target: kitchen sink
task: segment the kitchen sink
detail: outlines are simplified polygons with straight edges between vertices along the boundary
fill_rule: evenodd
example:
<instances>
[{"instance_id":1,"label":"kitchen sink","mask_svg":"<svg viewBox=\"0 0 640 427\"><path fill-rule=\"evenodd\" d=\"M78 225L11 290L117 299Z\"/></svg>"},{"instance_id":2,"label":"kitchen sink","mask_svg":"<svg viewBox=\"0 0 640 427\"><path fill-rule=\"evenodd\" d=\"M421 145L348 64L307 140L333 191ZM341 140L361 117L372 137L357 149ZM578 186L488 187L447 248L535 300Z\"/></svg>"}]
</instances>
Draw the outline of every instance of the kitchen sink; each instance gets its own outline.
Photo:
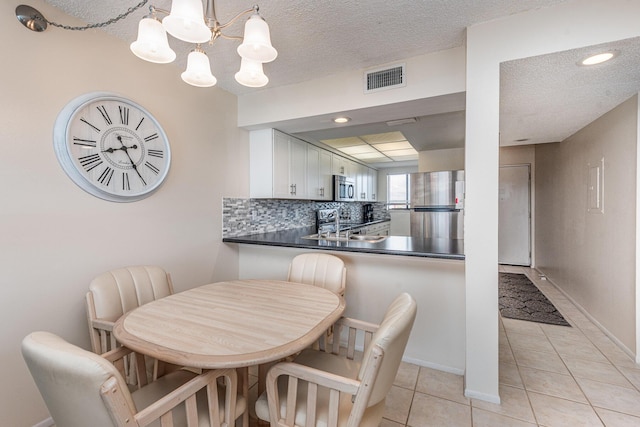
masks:
<instances>
[{"instance_id":1,"label":"kitchen sink","mask_svg":"<svg viewBox=\"0 0 640 427\"><path fill-rule=\"evenodd\" d=\"M314 234L302 237L304 239L314 240L331 241L346 242L351 241L355 241L371 243L376 243L385 240L389 236L365 235L341 235L337 236L334 234L326 234L323 233L319 234Z\"/></svg>"}]
</instances>

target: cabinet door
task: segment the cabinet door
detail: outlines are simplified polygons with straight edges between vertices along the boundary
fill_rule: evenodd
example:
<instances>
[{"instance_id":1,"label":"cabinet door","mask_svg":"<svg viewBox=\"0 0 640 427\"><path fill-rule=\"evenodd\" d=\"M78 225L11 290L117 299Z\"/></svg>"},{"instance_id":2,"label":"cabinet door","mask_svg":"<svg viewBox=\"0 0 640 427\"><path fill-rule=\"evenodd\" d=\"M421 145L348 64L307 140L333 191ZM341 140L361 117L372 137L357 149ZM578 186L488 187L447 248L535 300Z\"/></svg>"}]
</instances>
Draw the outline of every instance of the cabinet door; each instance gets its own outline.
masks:
<instances>
[{"instance_id":1,"label":"cabinet door","mask_svg":"<svg viewBox=\"0 0 640 427\"><path fill-rule=\"evenodd\" d=\"M307 146L307 189L309 198L314 199L320 199L322 195L320 177L320 151L321 149L314 146Z\"/></svg>"},{"instance_id":2,"label":"cabinet door","mask_svg":"<svg viewBox=\"0 0 640 427\"><path fill-rule=\"evenodd\" d=\"M378 171L372 168L369 168L368 171L368 201L377 201L377 173Z\"/></svg>"},{"instance_id":3,"label":"cabinet door","mask_svg":"<svg viewBox=\"0 0 640 427\"><path fill-rule=\"evenodd\" d=\"M333 187L332 164L332 155L330 152L321 149L319 156L319 179L321 196L321 200L333 200Z\"/></svg>"},{"instance_id":4,"label":"cabinet door","mask_svg":"<svg viewBox=\"0 0 640 427\"><path fill-rule=\"evenodd\" d=\"M332 174L335 175L341 175L345 176L347 175L346 164L346 159L343 157L336 154L332 154Z\"/></svg>"},{"instance_id":5,"label":"cabinet door","mask_svg":"<svg viewBox=\"0 0 640 427\"><path fill-rule=\"evenodd\" d=\"M356 201L368 201L368 167L360 164L355 164L356 176Z\"/></svg>"},{"instance_id":6,"label":"cabinet door","mask_svg":"<svg viewBox=\"0 0 640 427\"><path fill-rule=\"evenodd\" d=\"M290 138L290 160L289 169L291 192L291 198L301 198L303 199L308 197L307 188L307 143L301 140Z\"/></svg>"},{"instance_id":7,"label":"cabinet door","mask_svg":"<svg viewBox=\"0 0 640 427\"><path fill-rule=\"evenodd\" d=\"M290 165L290 137L282 133L276 131L274 133L273 148L273 197L278 198L293 198L292 189L289 175Z\"/></svg>"}]
</instances>

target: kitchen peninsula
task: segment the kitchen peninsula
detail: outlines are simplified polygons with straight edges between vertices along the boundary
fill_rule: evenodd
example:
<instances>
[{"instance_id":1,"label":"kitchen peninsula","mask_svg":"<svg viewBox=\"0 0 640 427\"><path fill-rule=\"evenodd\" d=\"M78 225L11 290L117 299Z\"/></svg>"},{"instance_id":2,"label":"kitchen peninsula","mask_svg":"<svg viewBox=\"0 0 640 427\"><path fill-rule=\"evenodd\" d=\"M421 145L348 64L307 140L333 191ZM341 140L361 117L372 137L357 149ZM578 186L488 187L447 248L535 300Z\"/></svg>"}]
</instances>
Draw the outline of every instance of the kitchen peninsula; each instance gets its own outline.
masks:
<instances>
[{"instance_id":1,"label":"kitchen peninsula","mask_svg":"<svg viewBox=\"0 0 640 427\"><path fill-rule=\"evenodd\" d=\"M418 306L416 325L412 331L404 356L405 361L461 375L465 369L465 265L462 239L432 241L404 236L389 236L378 242L339 241L304 239L303 237L316 234L315 213L318 209L335 208L336 204L304 201L224 198L223 203L223 239L228 250L237 252L239 279L263 279L286 280L291 260L298 254L319 250L326 251L342 259L347 269L345 300L346 308L344 315L372 322L379 322L390 302L401 292L408 292L416 299ZM351 208L351 221L360 223L358 203L341 204L341 211L348 214ZM374 204L374 222L389 220L384 204Z\"/></svg>"},{"instance_id":2,"label":"kitchen peninsula","mask_svg":"<svg viewBox=\"0 0 640 427\"><path fill-rule=\"evenodd\" d=\"M304 238L317 232L313 226L293 229L241 236L223 238L223 242L270 246L276 246L320 250L329 250L345 252L354 252L374 254L408 256L464 260L463 239L435 239L404 236L388 236L383 240L376 242L357 241L353 240L340 241Z\"/></svg>"}]
</instances>

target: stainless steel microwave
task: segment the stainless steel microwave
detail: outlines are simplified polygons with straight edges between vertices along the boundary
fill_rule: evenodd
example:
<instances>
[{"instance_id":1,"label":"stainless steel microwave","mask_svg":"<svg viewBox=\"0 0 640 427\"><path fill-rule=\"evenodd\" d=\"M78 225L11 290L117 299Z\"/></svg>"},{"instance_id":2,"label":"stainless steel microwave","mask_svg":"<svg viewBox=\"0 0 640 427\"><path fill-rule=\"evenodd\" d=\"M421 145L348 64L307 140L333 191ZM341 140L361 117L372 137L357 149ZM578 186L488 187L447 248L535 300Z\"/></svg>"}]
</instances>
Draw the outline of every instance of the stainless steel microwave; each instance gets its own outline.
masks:
<instances>
[{"instance_id":1,"label":"stainless steel microwave","mask_svg":"<svg viewBox=\"0 0 640 427\"><path fill-rule=\"evenodd\" d=\"M334 183L333 200L342 202L349 201L355 201L355 196L356 192L355 185L355 181L348 177L340 175L334 175Z\"/></svg>"}]
</instances>

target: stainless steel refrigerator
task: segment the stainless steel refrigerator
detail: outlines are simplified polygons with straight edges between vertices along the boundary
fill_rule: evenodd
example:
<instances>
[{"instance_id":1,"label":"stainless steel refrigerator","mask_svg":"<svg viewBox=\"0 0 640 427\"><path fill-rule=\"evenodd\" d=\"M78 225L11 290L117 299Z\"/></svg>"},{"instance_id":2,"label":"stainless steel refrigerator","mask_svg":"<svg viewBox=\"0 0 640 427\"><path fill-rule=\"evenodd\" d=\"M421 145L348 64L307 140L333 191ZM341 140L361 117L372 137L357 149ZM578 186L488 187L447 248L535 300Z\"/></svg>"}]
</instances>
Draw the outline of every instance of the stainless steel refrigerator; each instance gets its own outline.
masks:
<instances>
[{"instance_id":1,"label":"stainless steel refrigerator","mask_svg":"<svg viewBox=\"0 0 640 427\"><path fill-rule=\"evenodd\" d=\"M415 173L410 174L411 203L410 224L411 235L433 238L463 239L463 233L464 217L463 213L464 193L464 170L446 171Z\"/></svg>"}]
</instances>

